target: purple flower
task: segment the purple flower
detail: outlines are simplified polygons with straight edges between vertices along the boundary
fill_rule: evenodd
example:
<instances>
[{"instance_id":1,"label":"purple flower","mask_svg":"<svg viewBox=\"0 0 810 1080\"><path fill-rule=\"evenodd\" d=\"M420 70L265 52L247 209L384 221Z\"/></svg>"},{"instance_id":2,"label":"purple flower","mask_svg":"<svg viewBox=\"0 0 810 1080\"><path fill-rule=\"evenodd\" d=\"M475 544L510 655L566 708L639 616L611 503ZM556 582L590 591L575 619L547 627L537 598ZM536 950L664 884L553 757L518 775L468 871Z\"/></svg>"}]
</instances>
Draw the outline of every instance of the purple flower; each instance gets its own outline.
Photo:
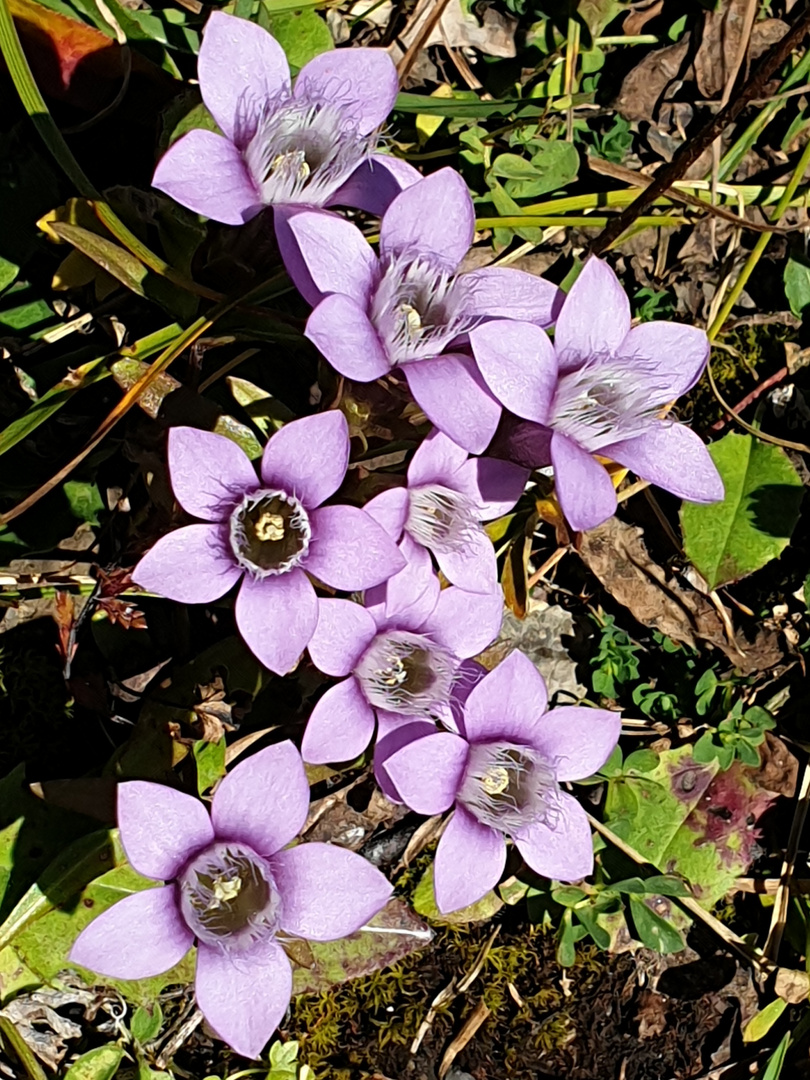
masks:
<instances>
[{"instance_id":1,"label":"purple flower","mask_svg":"<svg viewBox=\"0 0 810 1080\"><path fill-rule=\"evenodd\" d=\"M523 318L547 327L552 321L560 296L559 289L542 279L514 269L484 268L454 276L473 239L475 210L461 175L447 167L407 188L393 200L382 218L378 259L357 227L340 218L315 211L288 210L276 216L277 237L286 268L301 293L314 307L305 332L339 373L361 382L370 382L401 366L413 396L435 426L471 453L485 450L498 424L502 408L484 384L473 360L463 351L470 330L487 318Z\"/></svg>"},{"instance_id":2,"label":"purple flower","mask_svg":"<svg viewBox=\"0 0 810 1080\"><path fill-rule=\"evenodd\" d=\"M499 634L504 603L500 589L487 594L471 594L453 586L441 591L426 549L417 547L415 560L385 586L366 593L366 606L339 599L320 599L317 626L308 647L314 665L328 676L349 677L329 689L318 701L308 721L302 744L303 759L312 763L352 760L364 751L374 734L376 715L378 740L398 727L419 721L432 724L438 717L453 725L451 701L456 683L464 674L462 661L483 650Z\"/></svg>"},{"instance_id":3,"label":"purple flower","mask_svg":"<svg viewBox=\"0 0 810 1080\"><path fill-rule=\"evenodd\" d=\"M508 513L520 497L528 477L527 470L503 461L487 458L468 458L467 452L435 428L418 448L409 465L406 488L392 488L375 497L363 507L399 542L405 558L412 559L414 544L426 548L433 553L443 574L453 584L472 593L490 592L498 588L496 560L493 545L479 523Z\"/></svg>"},{"instance_id":4,"label":"purple flower","mask_svg":"<svg viewBox=\"0 0 810 1080\"><path fill-rule=\"evenodd\" d=\"M292 667L309 642L318 621L318 600L307 573L334 589L352 591L378 585L403 568L406 561L384 529L361 509L344 505L321 506L339 487L347 471L349 452L348 426L342 413L331 411L289 422L266 444L261 463L261 481L243 450L226 437L188 427L171 428L168 439L168 457L172 487L179 504L189 513L207 523L187 525L161 538L136 566L132 579L143 588L184 603L208 603L220 598L243 577L235 605L236 624L250 649L271 671L282 675Z\"/></svg>"},{"instance_id":5,"label":"purple flower","mask_svg":"<svg viewBox=\"0 0 810 1080\"><path fill-rule=\"evenodd\" d=\"M156 170L152 183L181 204L216 221L238 226L255 216L265 207L292 204L311 206L350 205L380 213L402 188L418 179L420 174L405 162L374 152L379 139L379 128L391 111L398 89L396 69L384 49L345 49L319 54L302 68L291 91L289 66L282 47L266 30L241 18L214 11L208 20L197 64L202 99L225 136L201 128L188 132L165 153Z\"/></svg>"},{"instance_id":6,"label":"purple flower","mask_svg":"<svg viewBox=\"0 0 810 1080\"><path fill-rule=\"evenodd\" d=\"M288 740L259 752L238 765L217 787L209 816L202 802L170 787L142 781L125 782L118 786L118 819L121 841L130 864L143 876L170 884L132 894L102 913L80 933L70 953L70 961L116 980L149 978L175 966L197 940L196 1000L210 1026L241 1055L256 1058L284 1015L292 992L292 969L281 943L286 935L326 942L355 932L385 905L391 894L390 884L376 868L354 853L319 842L284 849L303 827L309 807L309 786L299 752Z\"/></svg>"},{"instance_id":7,"label":"purple flower","mask_svg":"<svg viewBox=\"0 0 810 1080\"><path fill-rule=\"evenodd\" d=\"M498 882L506 863L506 835L512 838L528 866L539 874L565 881L578 880L591 872L593 865L591 833L585 812L575 798L561 789L559 783L588 777L606 761L619 739L620 714L591 708L563 707L547 712L547 693L543 678L524 655L515 651L472 689L464 705L460 735L449 731L424 735L391 753L381 765L405 805L421 814L434 815L456 806L435 854L434 879L437 904L443 913L475 903Z\"/></svg>"},{"instance_id":8,"label":"purple flower","mask_svg":"<svg viewBox=\"0 0 810 1080\"><path fill-rule=\"evenodd\" d=\"M488 387L505 407L528 423L517 423L505 437L506 456L531 467L553 464L557 495L568 522L578 531L595 527L611 516L616 509L616 495L609 474L592 455L618 462L644 478L682 498L701 503L722 500L724 486L704 444L693 431L660 415L664 406L689 390L703 372L709 353L709 343L704 330L666 321L647 322L631 329L630 303L610 265L591 257L568 294L555 324L554 345L538 327L519 322L493 321L475 328L470 335L473 353Z\"/></svg>"}]
</instances>

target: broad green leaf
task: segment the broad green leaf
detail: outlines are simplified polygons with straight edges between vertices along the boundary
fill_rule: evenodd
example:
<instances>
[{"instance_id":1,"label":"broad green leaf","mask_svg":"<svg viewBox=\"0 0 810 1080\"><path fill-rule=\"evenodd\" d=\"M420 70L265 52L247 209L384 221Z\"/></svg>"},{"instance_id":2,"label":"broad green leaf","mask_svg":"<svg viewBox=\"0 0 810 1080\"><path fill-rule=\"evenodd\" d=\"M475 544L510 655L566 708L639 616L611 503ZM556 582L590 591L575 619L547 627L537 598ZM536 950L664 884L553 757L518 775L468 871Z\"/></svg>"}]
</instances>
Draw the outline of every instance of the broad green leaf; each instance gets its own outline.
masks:
<instances>
[{"instance_id":1,"label":"broad green leaf","mask_svg":"<svg viewBox=\"0 0 810 1080\"><path fill-rule=\"evenodd\" d=\"M665 954L679 952L685 948L684 941L679 931L666 920L651 909L647 902L640 898L633 896L629 896L629 906L638 939L647 947L657 952Z\"/></svg>"},{"instance_id":2,"label":"broad green leaf","mask_svg":"<svg viewBox=\"0 0 810 1080\"><path fill-rule=\"evenodd\" d=\"M0 330L27 331L31 336L35 336L57 321L53 310L47 302L39 298L30 299L22 303L14 302L25 295L31 295L31 290L18 291L14 288L3 297L3 307L0 311Z\"/></svg>"},{"instance_id":3,"label":"broad green leaf","mask_svg":"<svg viewBox=\"0 0 810 1080\"><path fill-rule=\"evenodd\" d=\"M792 313L800 319L810 303L810 263L803 258L790 257L784 271L784 281L785 291Z\"/></svg>"},{"instance_id":4,"label":"broad green leaf","mask_svg":"<svg viewBox=\"0 0 810 1080\"><path fill-rule=\"evenodd\" d=\"M531 198L565 187L576 179L579 165L579 156L573 144L559 140L533 143L539 147L530 160L511 153L505 153L496 158L491 168L491 174L506 179L505 189L512 199Z\"/></svg>"},{"instance_id":5,"label":"broad green leaf","mask_svg":"<svg viewBox=\"0 0 810 1080\"><path fill-rule=\"evenodd\" d=\"M160 1031L163 1020L163 1012L159 1003L155 1002L150 1007L138 1006L133 1015L130 1025L130 1030L134 1038L142 1044L155 1039Z\"/></svg>"},{"instance_id":6,"label":"broad green leaf","mask_svg":"<svg viewBox=\"0 0 810 1080\"><path fill-rule=\"evenodd\" d=\"M14 947L9 945L0 950L0 1005L23 992L33 990L41 985L41 979L25 965Z\"/></svg>"},{"instance_id":7,"label":"broad green leaf","mask_svg":"<svg viewBox=\"0 0 810 1080\"><path fill-rule=\"evenodd\" d=\"M216 433L223 435L239 445L251 460L255 460L261 456L263 447L251 429L228 415L222 415L217 420L212 430Z\"/></svg>"},{"instance_id":8,"label":"broad green leaf","mask_svg":"<svg viewBox=\"0 0 810 1080\"><path fill-rule=\"evenodd\" d=\"M195 742L192 749L197 768L197 786L198 792L201 796L212 787L226 772L225 760L226 748L224 737L215 742L200 740Z\"/></svg>"},{"instance_id":9,"label":"broad green leaf","mask_svg":"<svg viewBox=\"0 0 810 1080\"><path fill-rule=\"evenodd\" d=\"M756 1043L766 1036L774 1024L784 1012L788 1004L784 999L777 997L766 1006L755 1014L743 1029L742 1035L744 1043Z\"/></svg>"},{"instance_id":10,"label":"broad green leaf","mask_svg":"<svg viewBox=\"0 0 810 1080\"><path fill-rule=\"evenodd\" d=\"M335 48L331 33L324 19L311 7L284 13L273 13L264 0L260 0L259 23L272 33L284 50L291 68L300 69L316 55Z\"/></svg>"},{"instance_id":11,"label":"broad green leaf","mask_svg":"<svg viewBox=\"0 0 810 1080\"><path fill-rule=\"evenodd\" d=\"M222 134L221 130L205 105L200 101L187 110L171 127L168 135L167 148L188 132L195 129L207 130L218 134ZM172 124L173 113L170 105L164 119L165 124Z\"/></svg>"},{"instance_id":12,"label":"broad green leaf","mask_svg":"<svg viewBox=\"0 0 810 1080\"><path fill-rule=\"evenodd\" d=\"M65 1080L111 1080L117 1072L124 1053L123 1048L114 1044L110 1044L89 1051L78 1058L68 1070L65 1076Z\"/></svg>"},{"instance_id":13,"label":"broad green leaf","mask_svg":"<svg viewBox=\"0 0 810 1080\"><path fill-rule=\"evenodd\" d=\"M99 526L98 512L105 509L105 505L96 484L88 482L71 480L63 483L63 490L72 514L80 520L95 526Z\"/></svg>"},{"instance_id":14,"label":"broad green leaf","mask_svg":"<svg viewBox=\"0 0 810 1080\"><path fill-rule=\"evenodd\" d=\"M20 268L14 263L0 256L0 292L9 287L16 279L19 273Z\"/></svg>"},{"instance_id":15,"label":"broad green leaf","mask_svg":"<svg viewBox=\"0 0 810 1080\"><path fill-rule=\"evenodd\" d=\"M225 381L238 404L243 407L255 425L266 435L280 429L285 423L294 418L292 411L280 401L264 389L245 379L230 375Z\"/></svg>"},{"instance_id":16,"label":"broad green leaf","mask_svg":"<svg viewBox=\"0 0 810 1080\"><path fill-rule=\"evenodd\" d=\"M722 502L704 505L684 502L680 513L686 554L713 589L754 572L782 553L797 523L803 483L782 448L759 441L749 434L730 433L708 448L725 484L725 497Z\"/></svg>"}]
</instances>

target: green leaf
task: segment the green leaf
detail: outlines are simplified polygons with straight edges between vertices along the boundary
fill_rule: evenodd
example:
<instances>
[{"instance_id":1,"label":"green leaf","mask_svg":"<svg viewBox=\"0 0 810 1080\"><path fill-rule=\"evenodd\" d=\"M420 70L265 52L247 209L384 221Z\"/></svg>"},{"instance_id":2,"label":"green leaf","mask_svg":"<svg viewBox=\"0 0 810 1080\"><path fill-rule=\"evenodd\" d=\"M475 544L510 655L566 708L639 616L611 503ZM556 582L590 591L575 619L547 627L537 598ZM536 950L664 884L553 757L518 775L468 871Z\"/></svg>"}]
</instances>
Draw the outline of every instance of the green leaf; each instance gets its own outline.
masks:
<instances>
[{"instance_id":1,"label":"green leaf","mask_svg":"<svg viewBox=\"0 0 810 1080\"><path fill-rule=\"evenodd\" d=\"M725 497L722 502L704 505L684 502L680 513L686 554L713 589L754 572L781 554L788 543L797 521L802 492L802 481L782 448L759 441L749 434L731 433L707 448L725 484Z\"/></svg>"},{"instance_id":2,"label":"green leaf","mask_svg":"<svg viewBox=\"0 0 810 1080\"><path fill-rule=\"evenodd\" d=\"M16 279L19 273L20 267L14 263L0 256L0 292L9 287Z\"/></svg>"},{"instance_id":3,"label":"green leaf","mask_svg":"<svg viewBox=\"0 0 810 1080\"><path fill-rule=\"evenodd\" d=\"M412 899L414 910L434 922L444 924L455 925L488 920L503 907L503 901L492 889L476 903L449 913L441 913L436 905L433 881L433 865L431 865L420 880Z\"/></svg>"},{"instance_id":4,"label":"green leaf","mask_svg":"<svg viewBox=\"0 0 810 1080\"><path fill-rule=\"evenodd\" d=\"M65 1080L112 1080L118 1070L124 1054L123 1048L117 1045L111 1044L106 1046L96 1048L84 1054L73 1063L65 1075Z\"/></svg>"},{"instance_id":5,"label":"green leaf","mask_svg":"<svg viewBox=\"0 0 810 1080\"><path fill-rule=\"evenodd\" d=\"M784 1012L788 1004L784 999L777 997L762 1009L757 1012L746 1025L742 1033L743 1043L756 1043L766 1036L774 1024Z\"/></svg>"},{"instance_id":6,"label":"green leaf","mask_svg":"<svg viewBox=\"0 0 810 1080\"><path fill-rule=\"evenodd\" d=\"M646 902L640 898L630 895L629 900L630 910L639 940L647 947L659 953L667 954L681 951L686 947L679 931L650 908Z\"/></svg>"},{"instance_id":7,"label":"green leaf","mask_svg":"<svg viewBox=\"0 0 810 1080\"><path fill-rule=\"evenodd\" d=\"M762 1080L779 1080L790 1043L791 1036L791 1032L787 1031L774 1052L769 1059L766 1070L762 1075Z\"/></svg>"},{"instance_id":8,"label":"green leaf","mask_svg":"<svg viewBox=\"0 0 810 1080\"><path fill-rule=\"evenodd\" d=\"M198 794L202 796L207 791L226 773L225 757L226 753L225 740L223 736L216 742L201 740L196 741L193 746L193 754L197 768L197 784Z\"/></svg>"},{"instance_id":9,"label":"green leaf","mask_svg":"<svg viewBox=\"0 0 810 1080\"><path fill-rule=\"evenodd\" d=\"M265 0L261 0L258 22L273 35L283 48L292 69L300 69L315 56L334 48L334 44L331 33L324 19L312 7L281 14L271 14L272 6L268 6Z\"/></svg>"},{"instance_id":10,"label":"green leaf","mask_svg":"<svg viewBox=\"0 0 810 1080\"><path fill-rule=\"evenodd\" d=\"M534 145L540 146L529 161L517 155L506 153L495 159L491 169L492 175L507 178L506 191L514 199L535 197L564 187L576 180L579 164L579 155L573 144L563 141L538 141Z\"/></svg>"},{"instance_id":11,"label":"green leaf","mask_svg":"<svg viewBox=\"0 0 810 1080\"><path fill-rule=\"evenodd\" d=\"M803 589L803 593L804 601L806 606L810 611L810 575L805 579Z\"/></svg>"},{"instance_id":12,"label":"green leaf","mask_svg":"<svg viewBox=\"0 0 810 1080\"><path fill-rule=\"evenodd\" d=\"M557 903L565 907L572 907L579 903L587 898L587 894L582 890L573 886L565 886L553 889L551 895L553 900Z\"/></svg>"},{"instance_id":13,"label":"green leaf","mask_svg":"<svg viewBox=\"0 0 810 1080\"><path fill-rule=\"evenodd\" d=\"M228 376L225 381L238 404L243 407L255 425L266 435L280 429L285 423L295 418L291 410L267 391L247 380L236 376Z\"/></svg>"},{"instance_id":14,"label":"green leaf","mask_svg":"<svg viewBox=\"0 0 810 1080\"><path fill-rule=\"evenodd\" d=\"M163 1017L162 1008L158 1002L154 1002L150 1007L138 1006L133 1015L130 1025L130 1029L133 1036L139 1043L146 1043L156 1038L161 1028Z\"/></svg>"},{"instance_id":15,"label":"green leaf","mask_svg":"<svg viewBox=\"0 0 810 1080\"><path fill-rule=\"evenodd\" d=\"M212 430L216 433L229 438L239 446L251 460L255 460L261 456L263 448L256 436L250 428L228 415L222 415L217 420Z\"/></svg>"},{"instance_id":16,"label":"green leaf","mask_svg":"<svg viewBox=\"0 0 810 1080\"><path fill-rule=\"evenodd\" d=\"M87 482L70 480L63 483L63 490L72 514L80 520L95 526L99 526L98 512L105 509L105 505L96 484Z\"/></svg>"},{"instance_id":17,"label":"green leaf","mask_svg":"<svg viewBox=\"0 0 810 1080\"><path fill-rule=\"evenodd\" d=\"M792 313L799 318L803 317L803 313L810 303L810 262L802 258L790 257L784 271L784 281L785 291Z\"/></svg>"}]
</instances>

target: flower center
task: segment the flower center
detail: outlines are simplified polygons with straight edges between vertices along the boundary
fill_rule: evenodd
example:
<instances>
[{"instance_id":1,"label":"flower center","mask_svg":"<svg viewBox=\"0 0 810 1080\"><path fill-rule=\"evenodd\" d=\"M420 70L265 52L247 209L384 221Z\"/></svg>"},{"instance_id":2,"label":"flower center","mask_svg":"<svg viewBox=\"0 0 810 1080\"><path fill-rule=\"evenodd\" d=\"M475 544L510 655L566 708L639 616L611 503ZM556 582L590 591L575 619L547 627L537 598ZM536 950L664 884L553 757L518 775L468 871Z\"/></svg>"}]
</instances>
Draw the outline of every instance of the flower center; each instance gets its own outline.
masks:
<instances>
[{"instance_id":1,"label":"flower center","mask_svg":"<svg viewBox=\"0 0 810 1080\"><path fill-rule=\"evenodd\" d=\"M414 489L410 492L408 516L405 527L414 539L424 546L439 551L458 551L467 546L480 527L476 510L472 502L466 495L440 485L434 485Z\"/></svg>"},{"instance_id":2,"label":"flower center","mask_svg":"<svg viewBox=\"0 0 810 1080\"><path fill-rule=\"evenodd\" d=\"M218 841L191 860L179 877L180 909L187 924L203 944L225 946L230 950L242 950L275 933L278 928L280 915L280 899L269 864L246 845Z\"/></svg>"},{"instance_id":3,"label":"flower center","mask_svg":"<svg viewBox=\"0 0 810 1080\"><path fill-rule=\"evenodd\" d=\"M343 109L328 104L288 98L269 103L256 123L255 132L241 153L266 205L298 203L322 207L331 196L372 153L378 142L378 134L361 135Z\"/></svg>"},{"instance_id":4,"label":"flower center","mask_svg":"<svg viewBox=\"0 0 810 1080\"><path fill-rule=\"evenodd\" d=\"M501 742L488 744L474 744L470 746L469 758L458 796L460 802L481 822L505 832L512 833L538 822L543 822L554 828L559 811L558 788L553 765L541 758L538 752L529 747Z\"/></svg>"},{"instance_id":5,"label":"flower center","mask_svg":"<svg viewBox=\"0 0 810 1080\"><path fill-rule=\"evenodd\" d=\"M556 392L551 426L572 438L586 449L595 452L610 444L642 435L651 427L666 400L666 388L656 388L655 375L643 361L634 361L636 368L611 368L604 358L598 358L561 377Z\"/></svg>"},{"instance_id":6,"label":"flower center","mask_svg":"<svg viewBox=\"0 0 810 1080\"><path fill-rule=\"evenodd\" d=\"M230 520L230 541L232 550L238 564L258 578L285 573L297 565L307 553L311 536L311 528L308 515L298 500L282 491L262 490L250 495L246 495L232 513Z\"/></svg>"},{"instance_id":7,"label":"flower center","mask_svg":"<svg viewBox=\"0 0 810 1080\"><path fill-rule=\"evenodd\" d=\"M418 716L429 716L441 705L449 701L458 662L448 651L433 643L428 636L401 631L394 631L378 635L363 655L355 671L367 700L372 706L386 711Z\"/></svg>"}]
</instances>

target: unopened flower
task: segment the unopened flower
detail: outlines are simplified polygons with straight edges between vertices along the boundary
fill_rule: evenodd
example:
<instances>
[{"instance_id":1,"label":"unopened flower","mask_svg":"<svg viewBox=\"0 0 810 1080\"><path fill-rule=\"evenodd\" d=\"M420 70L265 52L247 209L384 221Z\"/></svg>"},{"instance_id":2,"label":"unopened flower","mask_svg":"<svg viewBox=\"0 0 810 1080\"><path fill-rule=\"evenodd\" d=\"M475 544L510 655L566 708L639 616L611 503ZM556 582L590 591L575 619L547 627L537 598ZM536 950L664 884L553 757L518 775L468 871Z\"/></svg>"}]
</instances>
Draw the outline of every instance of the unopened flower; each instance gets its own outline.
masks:
<instances>
[{"instance_id":1,"label":"unopened flower","mask_svg":"<svg viewBox=\"0 0 810 1080\"><path fill-rule=\"evenodd\" d=\"M407 486L389 489L368 502L364 507L400 544L407 559L413 557L413 544L432 551L442 572L451 583L470 592L489 592L498 588L496 559L493 546L480 523L507 514L520 497L528 477L528 470L494 458L469 458L467 452L435 428L415 452L408 469Z\"/></svg>"},{"instance_id":2,"label":"unopened flower","mask_svg":"<svg viewBox=\"0 0 810 1080\"><path fill-rule=\"evenodd\" d=\"M129 862L143 876L169 884L132 894L106 910L84 929L73 945L69 960L100 974L115 979L143 979L165 972L181 960L197 940L195 988L197 1003L208 1023L221 1038L246 1057L257 1057L286 1012L292 989L292 967L282 945L288 936L327 942L355 932L384 906L392 892L386 877L359 855L325 843L308 843L286 849L304 825L309 805L309 785L300 755L290 741L267 748L244 761L223 779L214 795L210 817L201 801L172 788L150 782L128 781L118 786L118 819L121 841Z\"/></svg>"},{"instance_id":3,"label":"unopened flower","mask_svg":"<svg viewBox=\"0 0 810 1080\"><path fill-rule=\"evenodd\" d=\"M592 455L620 463L641 477L687 500L709 503L723 498L723 484L702 440L688 428L662 416L665 405L691 389L704 369L710 346L704 330L672 322L652 321L631 329L630 302L609 264L590 258L566 298L555 324L554 345L538 327L518 322L494 321L478 327L469 335L477 364L492 393L513 413L527 422L514 424L503 442L511 459L531 467L553 464L557 496L568 521L577 531L595 527L615 513L616 494L608 472Z\"/></svg>"},{"instance_id":4,"label":"unopened flower","mask_svg":"<svg viewBox=\"0 0 810 1080\"><path fill-rule=\"evenodd\" d=\"M315 206L350 205L380 213L403 187L419 178L418 172L406 163L376 152L380 127L392 109L397 93L397 71L384 49L353 48L328 51L313 58L301 70L291 90L289 66L283 50L269 32L246 20L215 11L208 19L199 56L198 71L201 97L224 135L195 128L174 143L158 164L152 184L183 205L218 222L235 225L248 221L266 206L295 205Z\"/></svg>"},{"instance_id":5,"label":"unopened flower","mask_svg":"<svg viewBox=\"0 0 810 1080\"><path fill-rule=\"evenodd\" d=\"M464 180L452 169L444 168L399 193L382 216L379 259L356 226L333 215L293 209L277 216L277 236L286 268L301 293L314 307L305 332L339 373L360 382L370 382L400 366L417 403L436 426L466 450L479 454L488 445L500 419L501 407L485 385L466 349L469 330L488 318L527 319L546 327L552 322L561 293L551 283L524 272L507 268L483 268L455 276L473 238L475 212Z\"/></svg>"},{"instance_id":6,"label":"unopened flower","mask_svg":"<svg viewBox=\"0 0 810 1080\"><path fill-rule=\"evenodd\" d=\"M575 798L560 788L560 783L588 777L607 760L619 739L620 714L591 708L563 707L547 712L547 692L542 676L524 655L515 651L472 689L464 705L460 733L448 731L426 734L390 754L381 765L403 802L418 813L434 815L456 806L439 844L434 865L435 900L443 913L473 904L498 883L506 861L506 836L511 837L528 866L541 875L565 881L578 880L592 872L593 860L591 833L585 812Z\"/></svg>"},{"instance_id":7,"label":"unopened flower","mask_svg":"<svg viewBox=\"0 0 810 1080\"><path fill-rule=\"evenodd\" d=\"M368 592L365 606L338 599L319 600L317 626L308 647L314 665L325 674L346 678L320 697L309 719L302 743L303 758L310 763L351 760L363 752L374 735L376 717L377 739L383 738L397 727L417 721L432 723L441 717L452 724L451 697L463 670L462 662L488 646L497 635L501 625L503 601L500 589L487 594L472 594L451 586L441 592L425 549L415 549L422 554L387 586Z\"/></svg>"},{"instance_id":8,"label":"unopened flower","mask_svg":"<svg viewBox=\"0 0 810 1080\"><path fill-rule=\"evenodd\" d=\"M243 450L227 437L187 427L171 428L168 439L169 470L174 494L184 510L207 523L187 525L161 538L137 565L131 577L141 587L184 603L214 602L243 578L235 605L236 624L249 648L272 672L286 674L306 647L318 622L318 601L308 574L336 589L350 591L376 586L404 568L405 560L385 530L363 510L345 505L320 505L337 491L345 476L349 454L348 426L341 412L331 411L289 422L271 437L262 455L260 480Z\"/></svg>"}]
</instances>

